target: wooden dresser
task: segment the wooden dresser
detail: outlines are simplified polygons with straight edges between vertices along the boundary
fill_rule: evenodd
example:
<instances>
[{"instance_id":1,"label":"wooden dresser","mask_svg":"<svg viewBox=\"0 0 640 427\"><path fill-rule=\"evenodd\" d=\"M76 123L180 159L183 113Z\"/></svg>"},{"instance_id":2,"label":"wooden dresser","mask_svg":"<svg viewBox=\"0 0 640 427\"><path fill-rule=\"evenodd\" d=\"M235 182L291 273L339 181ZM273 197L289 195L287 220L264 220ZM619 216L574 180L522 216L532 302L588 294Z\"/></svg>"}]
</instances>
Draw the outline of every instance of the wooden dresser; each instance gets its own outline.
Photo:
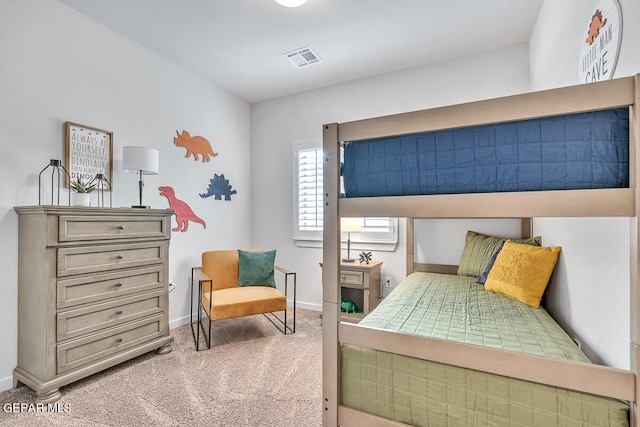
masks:
<instances>
[{"instance_id":1,"label":"wooden dresser","mask_svg":"<svg viewBox=\"0 0 640 427\"><path fill-rule=\"evenodd\" d=\"M14 207L19 216L18 366L14 369L14 388L23 383L37 392L37 403L49 403L61 398L60 387L152 350L159 354L171 352L168 317L168 269L172 211L164 209L92 208L57 206Z\"/></svg>"}]
</instances>

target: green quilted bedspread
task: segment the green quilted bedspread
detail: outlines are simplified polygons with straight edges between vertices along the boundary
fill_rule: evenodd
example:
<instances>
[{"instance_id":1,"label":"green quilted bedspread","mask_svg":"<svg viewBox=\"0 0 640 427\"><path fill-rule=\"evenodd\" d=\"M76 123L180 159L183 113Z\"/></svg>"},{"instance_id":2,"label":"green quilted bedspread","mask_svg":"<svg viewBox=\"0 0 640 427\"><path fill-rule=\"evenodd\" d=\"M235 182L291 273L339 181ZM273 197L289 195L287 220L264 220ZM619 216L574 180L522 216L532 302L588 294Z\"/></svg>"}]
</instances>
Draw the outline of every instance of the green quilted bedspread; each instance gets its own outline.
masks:
<instances>
[{"instance_id":1,"label":"green quilted bedspread","mask_svg":"<svg viewBox=\"0 0 640 427\"><path fill-rule=\"evenodd\" d=\"M540 384L374 350L344 343L341 347L341 400L344 405L387 418L419 426L628 426L629 405L625 402ZM471 277L425 273L414 273L408 277L371 313L361 321L362 325L486 346L555 358L590 362L544 309L535 309L519 302L487 291Z\"/></svg>"}]
</instances>

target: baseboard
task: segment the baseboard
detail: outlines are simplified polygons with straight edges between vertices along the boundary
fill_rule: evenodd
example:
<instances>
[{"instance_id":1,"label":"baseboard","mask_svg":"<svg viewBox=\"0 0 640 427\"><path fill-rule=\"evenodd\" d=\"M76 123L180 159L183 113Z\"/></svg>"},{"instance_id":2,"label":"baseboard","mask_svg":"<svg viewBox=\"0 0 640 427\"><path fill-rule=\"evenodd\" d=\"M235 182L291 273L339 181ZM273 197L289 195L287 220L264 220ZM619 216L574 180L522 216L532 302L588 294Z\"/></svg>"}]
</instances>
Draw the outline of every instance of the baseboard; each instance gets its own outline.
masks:
<instances>
[{"instance_id":1,"label":"baseboard","mask_svg":"<svg viewBox=\"0 0 640 427\"><path fill-rule=\"evenodd\" d=\"M169 328L172 329L182 326L186 324L190 323L190 316L185 316L180 318L172 320L169 323ZM196 313L194 313L193 318L196 319Z\"/></svg>"},{"instance_id":2,"label":"baseboard","mask_svg":"<svg viewBox=\"0 0 640 427\"><path fill-rule=\"evenodd\" d=\"M301 302L297 302L296 306L299 308L315 311L321 312L322 310L322 304L308 303Z\"/></svg>"},{"instance_id":3,"label":"baseboard","mask_svg":"<svg viewBox=\"0 0 640 427\"><path fill-rule=\"evenodd\" d=\"M191 320L191 316L188 315L177 319L170 320L169 324L169 328L172 329L182 326L186 324L189 324ZM321 312L322 310L322 305L320 304L309 303L301 302L297 302L296 305L297 308ZM197 313L193 313L193 319L197 319ZM292 305L292 301L289 301L289 304Z\"/></svg>"},{"instance_id":4,"label":"baseboard","mask_svg":"<svg viewBox=\"0 0 640 427\"><path fill-rule=\"evenodd\" d=\"M11 376L0 379L0 391L4 391L9 390L13 388L13 376Z\"/></svg>"}]
</instances>

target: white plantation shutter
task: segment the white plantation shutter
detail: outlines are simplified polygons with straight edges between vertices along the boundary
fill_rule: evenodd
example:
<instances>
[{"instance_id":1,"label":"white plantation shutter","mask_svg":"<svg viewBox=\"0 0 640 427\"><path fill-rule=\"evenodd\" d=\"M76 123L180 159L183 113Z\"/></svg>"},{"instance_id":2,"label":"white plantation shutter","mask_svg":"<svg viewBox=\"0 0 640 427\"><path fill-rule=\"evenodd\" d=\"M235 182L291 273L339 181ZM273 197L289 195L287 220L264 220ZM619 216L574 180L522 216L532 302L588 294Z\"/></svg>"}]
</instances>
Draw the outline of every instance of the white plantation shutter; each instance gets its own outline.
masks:
<instances>
[{"instance_id":1,"label":"white plantation shutter","mask_svg":"<svg viewBox=\"0 0 640 427\"><path fill-rule=\"evenodd\" d=\"M315 143L299 144L294 147L294 228L293 233L297 246L314 247L321 247L322 241L323 219L323 156L322 147ZM363 225L362 232L351 234L352 247L375 250L394 250L398 241L397 235L398 225L396 218L377 217L373 218L363 218Z\"/></svg>"},{"instance_id":2,"label":"white plantation shutter","mask_svg":"<svg viewBox=\"0 0 640 427\"><path fill-rule=\"evenodd\" d=\"M298 195L297 199L298 207L298 229L302 231L322 231L323 223L323 212L322 199L323 177L322 150L319 146L314 148L302 149L298 151Z\"/></svg>"}]
</instances>

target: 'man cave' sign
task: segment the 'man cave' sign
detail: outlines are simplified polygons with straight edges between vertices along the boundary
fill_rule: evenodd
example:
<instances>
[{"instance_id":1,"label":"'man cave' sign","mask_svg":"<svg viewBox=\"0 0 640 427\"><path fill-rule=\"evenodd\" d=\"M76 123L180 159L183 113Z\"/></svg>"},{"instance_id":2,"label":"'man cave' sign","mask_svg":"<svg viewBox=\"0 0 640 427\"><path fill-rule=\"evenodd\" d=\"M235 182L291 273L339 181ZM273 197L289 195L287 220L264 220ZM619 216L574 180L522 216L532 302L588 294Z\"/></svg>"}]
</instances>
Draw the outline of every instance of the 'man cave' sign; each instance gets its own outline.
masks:
<instances>
[{"instance_id":1,"label":"'man cave' sign","mask_svg":"<svg viewBox=\"0 0 640 427\"><path fill-rule=\"evenodd\" d=\"M611 79L613 76L619 53L622 33L622 20L620 6L617 0L602 0L596 7L585 26L584 36L580 53L579 66L579 82L588 83Z\"/></svg>"}]
</instances>

